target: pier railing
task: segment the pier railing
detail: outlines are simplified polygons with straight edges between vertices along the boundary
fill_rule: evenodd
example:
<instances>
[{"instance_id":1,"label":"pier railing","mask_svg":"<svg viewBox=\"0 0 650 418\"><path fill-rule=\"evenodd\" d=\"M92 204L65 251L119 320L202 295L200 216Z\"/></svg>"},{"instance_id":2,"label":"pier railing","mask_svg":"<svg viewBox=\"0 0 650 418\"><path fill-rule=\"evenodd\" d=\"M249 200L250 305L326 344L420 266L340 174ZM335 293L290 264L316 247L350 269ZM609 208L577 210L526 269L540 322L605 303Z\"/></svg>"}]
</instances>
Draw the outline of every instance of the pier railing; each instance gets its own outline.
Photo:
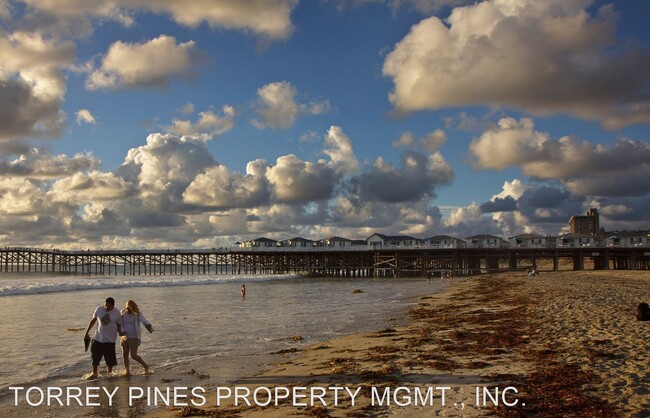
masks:
<instances>
[{"instance_id":1,"label":"pier railing","mask_svg":"<svg viewBox=\"0 0 650 418\"><path fill-rule=\"evenodd\" d=\"M650 247L570 247L508 248L493 247L471 248L449 248L414 246L410 247L353 247L265 247L243 248L178 249L92 250L68 250L15 247L0 249L0 273L52 273L102 275L150 275L219 274L245 275L256 274L299 274L337 276L418 276L427 277L447 271L460 275L499 271L524 269L533 266L543 269L554 270L565 268L580 270L587 268L602 269L650 269Z\"/></svg>"}]
</instances>

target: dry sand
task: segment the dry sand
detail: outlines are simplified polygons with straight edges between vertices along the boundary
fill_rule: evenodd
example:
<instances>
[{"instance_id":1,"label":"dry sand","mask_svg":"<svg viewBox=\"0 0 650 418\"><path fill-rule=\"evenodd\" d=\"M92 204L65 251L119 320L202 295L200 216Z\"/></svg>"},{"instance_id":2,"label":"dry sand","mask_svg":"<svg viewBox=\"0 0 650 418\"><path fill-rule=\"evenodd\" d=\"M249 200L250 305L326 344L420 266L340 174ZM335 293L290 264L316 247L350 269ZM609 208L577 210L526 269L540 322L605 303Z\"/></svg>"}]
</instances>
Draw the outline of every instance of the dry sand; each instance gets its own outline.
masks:
<instances>
[{"instance_id":1,"label":"dry sand","mask_svg":"<svg viewBox=\"0 0 650 418\"><path fill-rule=\"evenodd\" d=\"M448 292L423 298L409 314L411 321L407 326L348 336L304 349L254 376L241 379L229 387L318 387L339 386L354 390L361 388L353 407L348 396L341 396L336 407L330 390L324 407L317 401L314 407L293 406L291 402L269 407L223 405L216 409L213 397L203 409L188 408L154 411L149 417L195 416L232 417L285 417L289 416L344 417L495 416L611 416L650 417L650 377L648 350L650 323L635 320L636 304L650 300L650 271L563 271L526 279L523 273L494 274L473 278L453 285ZM504 400L515 406L505 406L501 397L498 405L476 405L476 386L493 391L513 386L518 392L509 391ZM381 393L401 387L397 401L408 405L370 405L373 386ZM435 390L432 404L422 405L401 396L442 386L447 387L444 407L441 400L441 390ZM196 382L210 391L217 383L208 381Z\"/></svg>"}]
</instances>

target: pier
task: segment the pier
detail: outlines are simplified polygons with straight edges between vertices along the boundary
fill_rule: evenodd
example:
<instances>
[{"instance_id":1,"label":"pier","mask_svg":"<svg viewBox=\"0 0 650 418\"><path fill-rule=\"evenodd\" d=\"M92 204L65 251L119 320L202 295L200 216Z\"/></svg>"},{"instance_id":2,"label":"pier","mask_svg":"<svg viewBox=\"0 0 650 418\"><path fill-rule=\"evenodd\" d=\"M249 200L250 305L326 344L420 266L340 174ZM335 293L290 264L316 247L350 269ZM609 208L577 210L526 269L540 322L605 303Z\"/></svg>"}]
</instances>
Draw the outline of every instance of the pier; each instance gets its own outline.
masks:
<instances>
[{"instance_id":1,"label":"pier","mask_svg":"<svg viewBox=\"0 0 650 418\"><path fill-rule=\"evenodd\" d=\"M430 277L444 271L451 271L453 275L459 276L493 272L522 270L535 265L541 271L597 269L602 270L650 270L650 247L530 248L378 248L365 247L345 250L314 247L310 248L242 248L198 250L87 250L69 251L33 248L0 248L0 273L47 273L99 275L212 275L301 274L317 276L346 277Z\"/></svg>"}]
</instances>

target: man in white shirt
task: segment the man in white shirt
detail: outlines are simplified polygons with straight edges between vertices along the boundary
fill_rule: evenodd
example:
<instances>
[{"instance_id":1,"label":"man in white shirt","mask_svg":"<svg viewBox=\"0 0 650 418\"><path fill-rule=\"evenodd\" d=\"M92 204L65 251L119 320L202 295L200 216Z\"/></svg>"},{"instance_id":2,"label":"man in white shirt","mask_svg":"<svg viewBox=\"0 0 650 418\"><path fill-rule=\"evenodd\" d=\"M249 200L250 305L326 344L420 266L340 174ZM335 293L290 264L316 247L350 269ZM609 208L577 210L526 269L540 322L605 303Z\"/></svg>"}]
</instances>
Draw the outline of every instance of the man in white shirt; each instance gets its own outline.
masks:
<instances>
[{"instance_id":1,"label":"man in white shirt","mask_svg":"<svg viewBox=\"0 0 650 418\"><path fill-rule=\"evenodd\" d=\"M115 303L114 299L110 297L106 299L104 306L100 306L96 309L84 335L84 339L88 337L90 330L97 324L97 328L95 336L91 346L93 372L87 379L96 379L98 375L98 365L103 357L108 368L108 373L112 373L112 368L117 365L115 346L117 335L122 335L121 324L121 315L118 309L114 309Z\"/></svg>"}]
</instances>

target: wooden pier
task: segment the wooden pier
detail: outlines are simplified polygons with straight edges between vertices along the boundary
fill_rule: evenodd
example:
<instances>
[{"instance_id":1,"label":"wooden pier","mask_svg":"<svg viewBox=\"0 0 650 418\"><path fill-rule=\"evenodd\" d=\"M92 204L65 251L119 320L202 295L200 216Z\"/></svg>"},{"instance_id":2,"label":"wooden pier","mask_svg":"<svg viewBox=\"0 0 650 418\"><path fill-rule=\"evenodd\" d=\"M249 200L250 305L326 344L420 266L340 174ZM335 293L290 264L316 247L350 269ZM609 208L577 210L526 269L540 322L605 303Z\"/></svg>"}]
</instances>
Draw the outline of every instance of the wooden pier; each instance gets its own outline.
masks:
<instances>
[{"instance_id":1,"label":"wooden pier","mask_svg":"<svg viewBox=\"0 0 650 418\"><path fill-rule=\"evenodd\" d=\"M299 274L338 277L429 277L449 270L455 275L469 275L490 272L520 270L535 265L541 270L556 270L565 269L582 270L586 268L601 269L650 270L650 247L614 248L530 248L526 249L510 248L419 248L334 250L317 248L297 249L265 249L157 250L107 250L67 251L31 248L10 248L0 249L0 273L49 273L99 275L216 275Z\"/></svg>"}]
</instances>

